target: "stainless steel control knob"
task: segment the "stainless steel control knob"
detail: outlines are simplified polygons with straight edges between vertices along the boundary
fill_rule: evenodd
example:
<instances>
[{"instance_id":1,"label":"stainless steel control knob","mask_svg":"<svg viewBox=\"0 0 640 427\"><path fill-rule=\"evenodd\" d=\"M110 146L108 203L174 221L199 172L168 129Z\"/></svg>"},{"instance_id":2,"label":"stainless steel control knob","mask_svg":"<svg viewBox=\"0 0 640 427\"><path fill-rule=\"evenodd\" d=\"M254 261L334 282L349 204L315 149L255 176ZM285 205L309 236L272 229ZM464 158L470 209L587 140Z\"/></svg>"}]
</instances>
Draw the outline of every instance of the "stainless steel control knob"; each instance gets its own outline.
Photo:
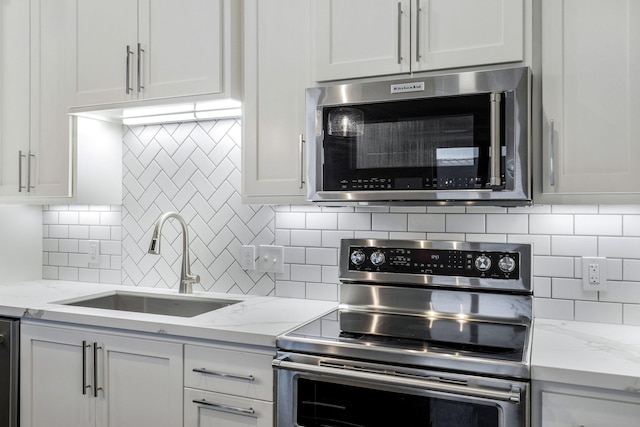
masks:
<instances>
[{"instance_id":1,"label":"stainless steel control knob","mask_svg":"<svg viewBox=\"0 0 640 427\"><path fill-rule=\"evenodd\" d=\"M498 265L501 271L505 273L509 273L513 271L514 270L516 266L516 262L512 257L508 256L503 256L500 260Z\"/></svg>"},{"instance_id":2,"label":"stainless steel control knob","mask_svg":"<svg viewBox=\"0 0 640 427\"><path fill-rule=\"evenodd\" d=\"M362 265L366 259L366 255L365 254L362 250L356 250L351 253L350 259L351 263L357 266Z\"/></svg>"},{"instance_id":3,"label":"stainless steel control knob","mask_svg":"<svg viewBox=\"0 0 640 427\"><path fill-rule=\"evenodd\" d=\"M475 266L478 271L485 272L489 270L491 266L491 260L488 256L484 255L481 255L475 258Z\"/></svg>"},{"instance_id":4,"label":"stainless steel control knob","mask_svg":"<svg viewBox=\"0 0 640 427\"><path fill-rule=\"evenodd\" d=\"M370 259L371 263L375 266L380 266L385 263L386 259L386 258L383 252L379 251L376 251L371 254Z\"/></svg>"}]
</instances>

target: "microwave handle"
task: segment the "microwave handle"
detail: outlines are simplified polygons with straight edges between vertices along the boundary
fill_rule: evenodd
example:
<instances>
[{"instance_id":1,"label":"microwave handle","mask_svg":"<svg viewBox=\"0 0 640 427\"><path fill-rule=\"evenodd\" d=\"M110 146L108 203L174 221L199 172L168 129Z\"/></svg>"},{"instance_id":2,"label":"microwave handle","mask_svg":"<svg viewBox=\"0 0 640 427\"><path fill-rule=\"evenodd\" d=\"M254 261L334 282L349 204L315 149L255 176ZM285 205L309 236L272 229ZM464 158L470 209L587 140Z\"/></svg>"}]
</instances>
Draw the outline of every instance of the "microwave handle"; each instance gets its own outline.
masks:
<instances>
[{"instance_id":1,"label":"microwave handle","mask_svg":"<svg viewBox=\"0 0 640 427\"><path fill-rule=\"evenodd\" d=\"M397 62L398 64L402 64L402 15L403 14L402 7L402 3L398 1L397 5L398 9L397 13L398 13L397 27L398 31L397 38L398 36L397 51L398 55Z\"/></svg>"},{"instance_id":2,"label":"microwave handle","mask_svg":"<svg viewBox=\"0 0 640 427\"><path fill-rule=\"evenodd\" d=\"M491 109L490 126L491 159L490 168L490 180L489 185L494 186L500 186L502 182L501 177L501 148L500 133L501 126L500 119L501 93L492 93L490 96Z\"/></svg>"}]
</instances>

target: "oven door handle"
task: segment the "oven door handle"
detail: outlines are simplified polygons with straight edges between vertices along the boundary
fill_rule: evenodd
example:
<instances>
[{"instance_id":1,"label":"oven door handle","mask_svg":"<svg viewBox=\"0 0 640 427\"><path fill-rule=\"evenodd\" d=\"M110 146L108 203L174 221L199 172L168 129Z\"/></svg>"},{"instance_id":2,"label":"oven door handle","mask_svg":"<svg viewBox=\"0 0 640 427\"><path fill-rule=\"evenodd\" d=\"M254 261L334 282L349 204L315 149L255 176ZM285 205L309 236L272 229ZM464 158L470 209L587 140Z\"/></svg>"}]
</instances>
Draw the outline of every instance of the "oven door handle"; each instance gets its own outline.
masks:
<instances>
[{"instance_id":1,"label":"oven door handle","mask_svg":"<svg viewBox=\"0 0 640 427\"><path fill-rule=\"evenodd\" d=\"M434 379L424 378L417 379L417 378L387 374L383 374L372 372L359 368L355 371L351 371L347 368L328 367L298 363L285 360L281 357L273 361L273 366L277 368L306 373L311 373L321 375L345 377L366 382L377 382L397 386L413 387L431 391L462 395L470 397L520 403L520 388L515 386L509 391L500 390L489 388L455 384L451 384Z\"/></svg>"}]
</instances>

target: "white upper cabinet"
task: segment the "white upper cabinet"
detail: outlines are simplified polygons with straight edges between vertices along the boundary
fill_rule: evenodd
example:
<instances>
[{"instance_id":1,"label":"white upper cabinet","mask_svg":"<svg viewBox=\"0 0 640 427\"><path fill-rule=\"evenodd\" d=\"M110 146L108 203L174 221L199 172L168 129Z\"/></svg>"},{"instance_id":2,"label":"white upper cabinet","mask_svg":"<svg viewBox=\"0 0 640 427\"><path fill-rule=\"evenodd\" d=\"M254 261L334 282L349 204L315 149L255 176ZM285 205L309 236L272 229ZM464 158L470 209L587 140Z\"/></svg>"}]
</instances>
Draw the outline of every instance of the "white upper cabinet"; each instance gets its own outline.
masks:
<instances>
[{"instance_id":1,"label":"white upper cabinet","mask_svg":"<svg viewBox=\"0 0 640 427\"><path fill-rule=\"evenodd\" d=\"M594 203L640 203L640 120L640 82L640 2L632 0L544 0L542 4L542 100L543 106L542 129L542 196L537 200L543 203L585 202Z\"/></svg>"},{"instance_id":2,"label":"white upper cabinet","mask_svg":"<svg viewBox=\"0 0 640 427\"><path fill-rule=\"evenodd\" d=\"M240 2L231 0L109 0L74 0L73 26L76 34L71 34L72 56L69 61L76 66L70 76L72 98L71 107L119 103L129 101L188 96L205 94L212 98L225 98L239 95L240 38Z\"/></svg>"},{"instance_id":3,"label":"white upper cabinet","mask_svg":"<svg viewBox=\"0 0 640 427\"><path fill-rule=\"evenodd\" d=\"M315 77L317 81L333 80L403 73L519 61L524 60L524 0L395 0L318 0L314 2L314 35Z\"/></svg>"},{"instance_id":4,"label":"white upper cabinet","mask_svg":"<svg viewBox=\"0 0 640 427\"><path fill-rule=\"evenodd\" d=\"M70 197L71 193L71 149L65 88L66 70L65 61L67 18L67 4L65 0L45 1L41 0L21 1L2 0L0 13L1 17L0 82L1 105L0 114L0 197L20 200L25 197L34 198Z\"/></svg>"},{"instance_id":5,"label":"white upper cabinet","mask_svg":"<svg viewBox=\"0 0 640 427\"><path fill-rule=\"evenodd\" d=\"M244 65L243 140L242 191L243 201L250 203L304 203L304 180L303 142L305 130L305 89L312 85L310 74L310 36L309 32L310 0L246 0L244 6Z\"/></svg>"}]
</instances>

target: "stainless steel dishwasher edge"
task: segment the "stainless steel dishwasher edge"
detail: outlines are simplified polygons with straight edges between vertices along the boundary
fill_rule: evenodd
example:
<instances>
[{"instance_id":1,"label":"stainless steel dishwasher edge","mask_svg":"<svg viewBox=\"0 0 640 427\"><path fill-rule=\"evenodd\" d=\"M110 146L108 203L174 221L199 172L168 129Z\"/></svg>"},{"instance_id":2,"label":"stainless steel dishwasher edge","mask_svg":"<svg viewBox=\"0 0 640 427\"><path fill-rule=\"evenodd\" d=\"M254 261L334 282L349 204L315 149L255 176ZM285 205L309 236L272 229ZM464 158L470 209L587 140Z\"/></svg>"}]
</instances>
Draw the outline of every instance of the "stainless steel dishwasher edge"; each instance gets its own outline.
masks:
<instances>
[{"instance_id":1,"label":"stainless steel dishwasher edge","mask_svg":"<svg viewBox=\"0 0 640 427\"><path fill-rule=\"evenodd\" d=\"M0 382L0 427L18 427L19 414L18 416L19 407L18 401L19 395L19 319L4 318L0 317L0 378L3 378Z\"/></svg>"}]
</instances>

